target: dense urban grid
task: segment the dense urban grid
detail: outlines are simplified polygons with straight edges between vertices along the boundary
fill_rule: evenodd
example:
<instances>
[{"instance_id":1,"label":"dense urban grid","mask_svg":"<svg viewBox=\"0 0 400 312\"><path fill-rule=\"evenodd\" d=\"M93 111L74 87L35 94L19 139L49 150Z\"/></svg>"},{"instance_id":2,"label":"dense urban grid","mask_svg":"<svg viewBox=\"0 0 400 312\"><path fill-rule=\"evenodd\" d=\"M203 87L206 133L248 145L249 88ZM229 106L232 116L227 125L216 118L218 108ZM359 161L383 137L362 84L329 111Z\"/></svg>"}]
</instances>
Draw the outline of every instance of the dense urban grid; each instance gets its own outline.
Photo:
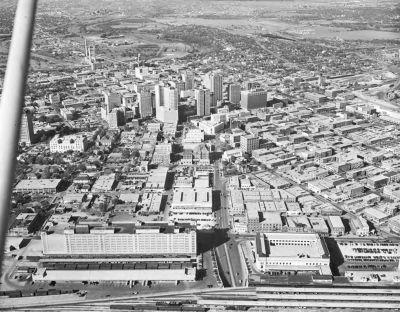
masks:
<instances>
[{"instance_id":1,"label":"dense urban grid","mask_svg":"<svg viewBox=\"0 0 400 312\"><path fill-rule=\"evenodd\" d=\"M201 18L204 24L171 22L178 7L172 5L169 11L155 11L163 22L158 22L142 6L143 15L131 17L120 8L113 10L106 6L81 12L89 20L80 23L56 0L54 6L39 8L20 132L19 146L0 289L0 308L42 310L42 306L62 306L66 310L129 310L218 311L222 310L291 311L299 308L356 311L383 309L393 311L400 306L400 37L356 40L336 37L308 37L312 25L328 16L329 8L299 6L294 16L279 16L282 22L306 23L290 32L268 31L268 27L257 26L251 33L247 27L270 14L260 9L247 26L215 27L204 22L216 17L206 10L200 13L192 6L188 19ZM349 9L331 8L334 27L350 27L351 31L398 31L399 7L385 18L386 9L365 7L356 14L350 1ZM12 7L1 10L0 34L1 48L8 49L12 22ZM223 20L235 19L228 10ZM0 68L2 77L6 69L5 63Z\"/></svg>"}]
</instances>

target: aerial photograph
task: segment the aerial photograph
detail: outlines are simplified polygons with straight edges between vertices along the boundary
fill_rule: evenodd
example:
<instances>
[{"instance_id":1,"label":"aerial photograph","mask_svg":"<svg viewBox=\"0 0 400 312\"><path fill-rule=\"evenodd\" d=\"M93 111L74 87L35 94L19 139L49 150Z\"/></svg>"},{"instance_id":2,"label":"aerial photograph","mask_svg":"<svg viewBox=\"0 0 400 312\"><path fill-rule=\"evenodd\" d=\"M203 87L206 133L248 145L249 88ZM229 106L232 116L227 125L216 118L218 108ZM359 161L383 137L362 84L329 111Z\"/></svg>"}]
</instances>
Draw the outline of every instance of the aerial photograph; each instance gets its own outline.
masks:
<instances>
[{"instance_id":1,"label":"aerial photograph","mask_svg":"<svg viewBox=\"0 0 400 312\"><path fill-rule=\"evenodd\" d=\"M400 311L400 0L0 0L0 250L0 311L148 311L345 312Z\"/></svg>"}]
</instances>

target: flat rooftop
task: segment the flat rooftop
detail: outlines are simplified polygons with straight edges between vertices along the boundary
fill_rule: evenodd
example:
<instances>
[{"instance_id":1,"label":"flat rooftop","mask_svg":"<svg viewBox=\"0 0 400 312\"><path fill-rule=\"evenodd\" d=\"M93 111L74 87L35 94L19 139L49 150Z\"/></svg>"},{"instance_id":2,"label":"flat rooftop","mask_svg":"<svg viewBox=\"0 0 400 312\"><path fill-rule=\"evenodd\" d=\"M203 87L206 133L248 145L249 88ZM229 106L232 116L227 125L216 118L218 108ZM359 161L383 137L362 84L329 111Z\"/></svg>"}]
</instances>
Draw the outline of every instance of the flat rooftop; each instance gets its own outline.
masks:
<instances>
[{"instance_id":1,"label":"flat rooftop","mask_svg":"<svg viewBox=\"0 0 400 312\"><path fill-rule=\"evenodd\" d=\"M279 257L302 258L317 258L328 257L329 255L326 245L317 234L289 233L264 233L260 235L261 244L265 243L265 253L267 257ZM258 243L256 248L259 248Z\"/></svg>"},{"instance_id":2,"label":"flat rooftop","mask_svg":"<svg viewBox=\"0 0 400 312\"><path fill-rule=\"evenodd\" d=\"M212 193L211 188L204 188L188 189L184 188L186 189L175 189L173 199L173 204L178 204L180 205L185 204L189 205L200 204L212 204Z\"/></svg>"},{"instance_id":3,"label":"flat rooftop","mask_svg":"<svg viewBox=\"0 0 400 312\"><path fill-rule=\"evenodd\" d=\"M346 261L355 262L371 261L378 262L391 262L400 260L400 243L377 242L361 240L347 241L349 240L338 240L338 246L343 256Z\"/></svg>"},{"instance_id":4,"label":"flat rooftop","mask_svg":"<svg viewBox=\"0 0 400 312\"><path fill-rule=\"evenodd\" d=\"M61 179L25 179L23 180L22 180L16 185L14 189L15 191L29 189L34 189L38 190L43 189L54 189L58 186L61 181Z\"/></svg>"}]
</instances>

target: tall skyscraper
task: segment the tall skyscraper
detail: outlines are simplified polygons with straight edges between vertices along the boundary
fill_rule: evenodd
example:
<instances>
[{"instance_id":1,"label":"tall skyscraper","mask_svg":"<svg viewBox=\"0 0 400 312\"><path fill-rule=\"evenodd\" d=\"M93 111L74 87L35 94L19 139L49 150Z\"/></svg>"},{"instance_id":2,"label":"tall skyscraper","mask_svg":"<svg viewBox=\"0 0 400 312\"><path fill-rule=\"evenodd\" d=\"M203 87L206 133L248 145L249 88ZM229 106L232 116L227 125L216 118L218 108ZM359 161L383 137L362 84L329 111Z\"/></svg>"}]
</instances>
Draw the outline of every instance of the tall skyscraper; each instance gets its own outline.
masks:
<instances>
[{"instance_id":1,"label":"tall skyscraper","mask_svg":"<svg viewBox=\"0 0 400 312\"><path fill-rule=\"evenodd\" d=\"M107 111L109 112L113 109L121 106L122 102L122 98L121 94L112 92L105 91L107 92L103 92L106 108L107 106Z\"/></svg>"},{"instance_id":2,"label":"tall skyscraper","mask_svg":"<svg viewBox=\"0 0 400 312\"><path fill-rule=\"evenodd\" d=\"M164 106L169 109L172 110L178 110L178 91L176 88L172 87L164 87L163 94L164 92Z\"/></svg>"},{"instance_id":3,"label":"tall skyscraper","mask_svg":"<svg viewBox=\"0 0 400 312\"><path fill-rule=\"evenodd\" d=\"M221 74L217 73L210 73L206 76L205 83L206 87L212 92L214 93L213 101L210 106L216 106L217 102L217 101L221 101L223 98L223 78Z\"/></svg>"},{"instance_id":4,"label":"tall skyscraper","mask_svg":"<svg viewBox=\"0 0 400 312\"><path fill-rule=\"evenodd\" d=\"M210 98L211 100L210 94L210 90L206 89L196 89L195 92L195 97L197 108L197 115L202 117L203 116L209 116L210 114Z\"/></svg>"},{"instance_id":5,"label":"tall skyscraper","mask_svg":"<svg viewBox=\"0 0 400 312\"><path fill-rule=\"evenodd\" d=\"M238 84L230 84L229 87L229 101L233 104L238 104L240 103L241 93L241 86Z\"/></svg>"},{"instance_id":6,"label":"tall skyscraper","mask_svg":"<svg viewBox=\"0 0 400 312\"><path fill-rule=\"evenodd\" d=\"M164 92L164 86L161 84L159 84L155 86L155 104L156 108L162 106L164 106L164 95L163 90Z\"/></svg>"},{"instance_id":7,"label":"tall skyscraper","mask_svg":"<svg viewBox=\"0 0 400 312\"><path fill-rule=\"evenodd\" d=\"M32 114L29 110L25 110L22 115L20 131L19 143L24 143L29 146L35 142L35 138L33 125L32 118Z\"/></svg>"},{"instance_id":8,"label":"tall skyscraper","mask_svg":"<svg viewBox=\"0 0 400 312\"><path fill-rule=\"evenodd\" d=\"M178 95L178 101L180 98L181 91L183 91L185 90L185 83L184 81L180 81L176 80L177 81L172 81L171 84L173 87L177 89Z\"/></svg>"},{"instance_id":9,"label":"tall skyscraper","mask_svg":"<svg viewBox=\"0 0 400 312\"><path fill-rule=\"evenodd\" d=\"M176 88L162 85L156 85L155 88L156 117L156 118L163 122L178 122L178 91Z\"/></svg>"},{"instance_id":10,"label":"tall skyscraper","mask_svg":"<svg viewBox=\"0 0 400 312\"><path fill-rule=\"evenodd\" d=\"M138 101L139 111L141 118L150 117L153 115L152 106L152 97L151 92L150 92L146 90L142 90L138 95Z\"/></svg>"},{"instance_id":11,"label":"tall skyscraper","mask_svg":"<svg viewBox=\"0 0 400 312\"><path fill-rule=\"evenodd\" d=\"M189 71L185 71L182 75L182 81L185 82L185 90L190 90L194 88L194 76L193 72Z\"/></svg>"}]
</instances>

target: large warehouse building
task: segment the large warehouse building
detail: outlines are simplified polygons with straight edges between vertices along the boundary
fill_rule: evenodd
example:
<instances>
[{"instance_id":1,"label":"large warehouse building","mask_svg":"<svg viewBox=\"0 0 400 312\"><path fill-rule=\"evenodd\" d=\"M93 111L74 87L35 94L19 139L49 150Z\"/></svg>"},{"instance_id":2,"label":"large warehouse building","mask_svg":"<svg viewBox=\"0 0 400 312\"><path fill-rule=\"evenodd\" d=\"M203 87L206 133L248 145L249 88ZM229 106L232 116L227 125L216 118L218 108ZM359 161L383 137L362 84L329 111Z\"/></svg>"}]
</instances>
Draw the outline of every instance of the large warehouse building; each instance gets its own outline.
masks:
<instances>
[{"instance_id":1,"label":"large warehouse building","mask_svg":"<svg viewBox=\"0 0 400 312\"><path fill-rule=\"evenodd\" d=\"M171 207L172 218L173 218L175 222L189 222L196 225L200 229L215 227L216 218L212 208L212 188L198 188L194 189L178 188L174 190L173 201Z\"/></svg>"},{"instance_id":2,"label":"large warehouse building","mask_svg":"<svg viewBox=\"0 0 400 312\"><path fill-rule=\"evenodd\" d=\"M320 238L317 234L291 233L280 233L273 232L269 233L258 233L256 237L256 262L257 266L261 272L266 272L273 274L292 272L300 272L304 271L317 274L326 275L331 275L329 252L324 240Z\"/></svg>"},{"instance_id":3,"label":"large warehouse building","mask_svg":"<svg viewBox=\"0 0 400 312\"><path fill-rule=\"evenodd\" d=\"M153 223L139 226L103 227L95 227L91 228L86 225L78 225L73 228L64 229L64 233L56 234L42 234L43 253L44 257L40 261L40 267L33 276L33 280L82 281L174 281L180 280L192 281L196 278L197 254L196 229L188 224L180 224L172 225L165 223Z\"/></svg>"}]
</instances>

